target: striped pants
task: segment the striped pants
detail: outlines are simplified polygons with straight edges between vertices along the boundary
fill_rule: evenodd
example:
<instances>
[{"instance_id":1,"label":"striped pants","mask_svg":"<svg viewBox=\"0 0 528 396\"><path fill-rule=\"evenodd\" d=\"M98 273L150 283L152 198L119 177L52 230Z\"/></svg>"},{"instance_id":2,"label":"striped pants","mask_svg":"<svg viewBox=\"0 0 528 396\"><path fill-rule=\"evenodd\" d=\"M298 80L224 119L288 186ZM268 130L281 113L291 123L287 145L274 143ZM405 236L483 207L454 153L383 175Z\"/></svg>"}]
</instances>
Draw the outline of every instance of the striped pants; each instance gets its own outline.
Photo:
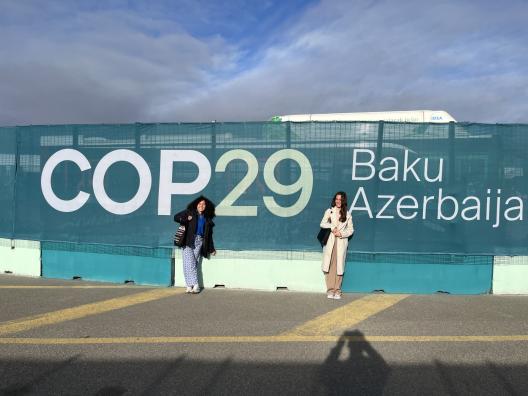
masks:
<instances>
[{"instance_id":1,"label":"striped pants","mask_svg":"<svg viewBox=\"0 0 528 396\"><path fill-rule=\"evenodd\" d=\"M203 236L195 235L194 243L194 247L185 246L182 253L183 259L183 272L185 280L186 286L191 286L198 285L198 266L201 255L200 250L202 246L203 242Z\"/></svg>"}]
</instances>

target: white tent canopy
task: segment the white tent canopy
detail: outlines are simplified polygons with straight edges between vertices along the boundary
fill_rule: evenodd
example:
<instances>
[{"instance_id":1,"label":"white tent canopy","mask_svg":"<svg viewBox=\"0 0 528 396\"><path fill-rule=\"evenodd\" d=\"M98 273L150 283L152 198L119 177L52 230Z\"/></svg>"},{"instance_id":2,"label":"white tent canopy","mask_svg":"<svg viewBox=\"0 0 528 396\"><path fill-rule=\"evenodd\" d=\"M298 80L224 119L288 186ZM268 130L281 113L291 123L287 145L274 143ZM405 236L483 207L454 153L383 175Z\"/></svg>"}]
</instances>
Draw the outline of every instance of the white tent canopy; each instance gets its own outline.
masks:
<instances>
[{"instance_id":1,"label":"white tent canopy","mask_svg":"<svg viewBox=\"0 0 528 396\"><path fill-rule=\"evenodd\" d=\"M452 116L445 111L439 110L413 110L411 111L397 111L375 112L338 113L314 114L306 114L286 115L276 116L271 119L274 121L282 122L289 121L297 122L316 121L382 121L405 122L443 123L457 122Z\"/></svg>"}]
</instances>

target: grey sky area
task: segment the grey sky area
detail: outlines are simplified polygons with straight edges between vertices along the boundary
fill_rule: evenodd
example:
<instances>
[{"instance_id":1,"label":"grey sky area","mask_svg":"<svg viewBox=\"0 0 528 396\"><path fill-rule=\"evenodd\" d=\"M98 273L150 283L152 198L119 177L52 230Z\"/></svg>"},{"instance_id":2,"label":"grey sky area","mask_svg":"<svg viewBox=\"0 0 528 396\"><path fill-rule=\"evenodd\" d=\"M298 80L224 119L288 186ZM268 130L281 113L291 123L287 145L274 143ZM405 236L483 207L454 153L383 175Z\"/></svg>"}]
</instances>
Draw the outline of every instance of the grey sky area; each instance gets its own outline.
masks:
<instances>
[{"instance_id":1,"label":"grey sky area","mask_svg":"<svg viewBox=\"0 0 528 396\"><path fill-rule=\"evenodd\" d=\"M155 6L140 2L109 1L104 7L89 2L1 0L0 8L0 125L201 121L242 121L265 120L280 114L431 109L447 111L459 121L514 123L528 123L528 4L526 0L486 1L337 1L303 2L279 10L273 1L257 7L257 2L235 2L227 10L206 1L155 2Z\"/></svg>"}]
</instances>

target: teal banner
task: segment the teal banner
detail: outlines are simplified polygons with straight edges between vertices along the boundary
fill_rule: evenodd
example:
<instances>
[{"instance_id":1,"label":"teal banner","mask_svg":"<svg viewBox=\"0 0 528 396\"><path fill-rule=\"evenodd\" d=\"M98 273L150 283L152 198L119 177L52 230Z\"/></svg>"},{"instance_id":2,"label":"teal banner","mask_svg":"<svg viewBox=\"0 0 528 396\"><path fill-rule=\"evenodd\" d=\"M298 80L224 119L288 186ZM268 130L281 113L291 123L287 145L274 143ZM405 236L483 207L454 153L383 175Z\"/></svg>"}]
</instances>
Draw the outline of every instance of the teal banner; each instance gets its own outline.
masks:
<instances>
[{"instance_id":1,"label":"teal banner","mask_svg":"<svg viewBox=\"0 0 528 396\"><path fill-rule=\"evenodd\" d=\"M0 208L0 236L6 238L12 238L14 235L14 218L16 197L15 197L16 165L16 155L17 149L16 136L16 128L0 128ZM27 157L22 159L26 161Z\"/></svg>"},{"instance_id":2,"label":"teal banner","mask_svg":"<svg viewBox=\"0 0 528 396\"><path fill-rule=\"evenodd\" d=\"M0 164L3 212L0 218L0 232L3 237L26 239L155 247L171 246L171 238L176 226L171 217L201 193L217 203L215 244L219 249L242 250L320 250L316 237L322 215L336 191L346 191L356 231L351 242L351 251L366 252L436 253L512 255L528 255L528 229L526 219L528 156L528 125L441 124L364 122L329 122L283 123L254 123L158 124L33 126L1 129Z\"/></svg>"}]
</instances>

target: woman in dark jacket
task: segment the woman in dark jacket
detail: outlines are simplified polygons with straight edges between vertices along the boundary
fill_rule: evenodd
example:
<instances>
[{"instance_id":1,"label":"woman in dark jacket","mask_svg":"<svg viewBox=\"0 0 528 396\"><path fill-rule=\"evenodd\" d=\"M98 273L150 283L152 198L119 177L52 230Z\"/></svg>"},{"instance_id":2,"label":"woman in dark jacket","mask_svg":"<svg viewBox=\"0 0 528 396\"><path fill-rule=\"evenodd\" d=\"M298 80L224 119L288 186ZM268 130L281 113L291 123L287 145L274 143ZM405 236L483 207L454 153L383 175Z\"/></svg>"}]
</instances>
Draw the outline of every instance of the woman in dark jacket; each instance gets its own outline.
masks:
<instances>
[{"instance_id":1,"label":"woman in dark jacket","mask_svg":"<svg viewBox=\"0 0 528 396\"><path fill-rule=\"evenodd\" d=\"M215 206L210 200L202 195L191 202L184 211L177 213L174 217L175 221L186 226L185 237L185 243L183 247L183 271L186 284L186 293L199 293L200 289L197 270L200 257L209 258L211 254L215 256L216 252L214 247L213 236L213 230L214 224L212 220L215 216Z\"/></svg>"}]
</instances>

